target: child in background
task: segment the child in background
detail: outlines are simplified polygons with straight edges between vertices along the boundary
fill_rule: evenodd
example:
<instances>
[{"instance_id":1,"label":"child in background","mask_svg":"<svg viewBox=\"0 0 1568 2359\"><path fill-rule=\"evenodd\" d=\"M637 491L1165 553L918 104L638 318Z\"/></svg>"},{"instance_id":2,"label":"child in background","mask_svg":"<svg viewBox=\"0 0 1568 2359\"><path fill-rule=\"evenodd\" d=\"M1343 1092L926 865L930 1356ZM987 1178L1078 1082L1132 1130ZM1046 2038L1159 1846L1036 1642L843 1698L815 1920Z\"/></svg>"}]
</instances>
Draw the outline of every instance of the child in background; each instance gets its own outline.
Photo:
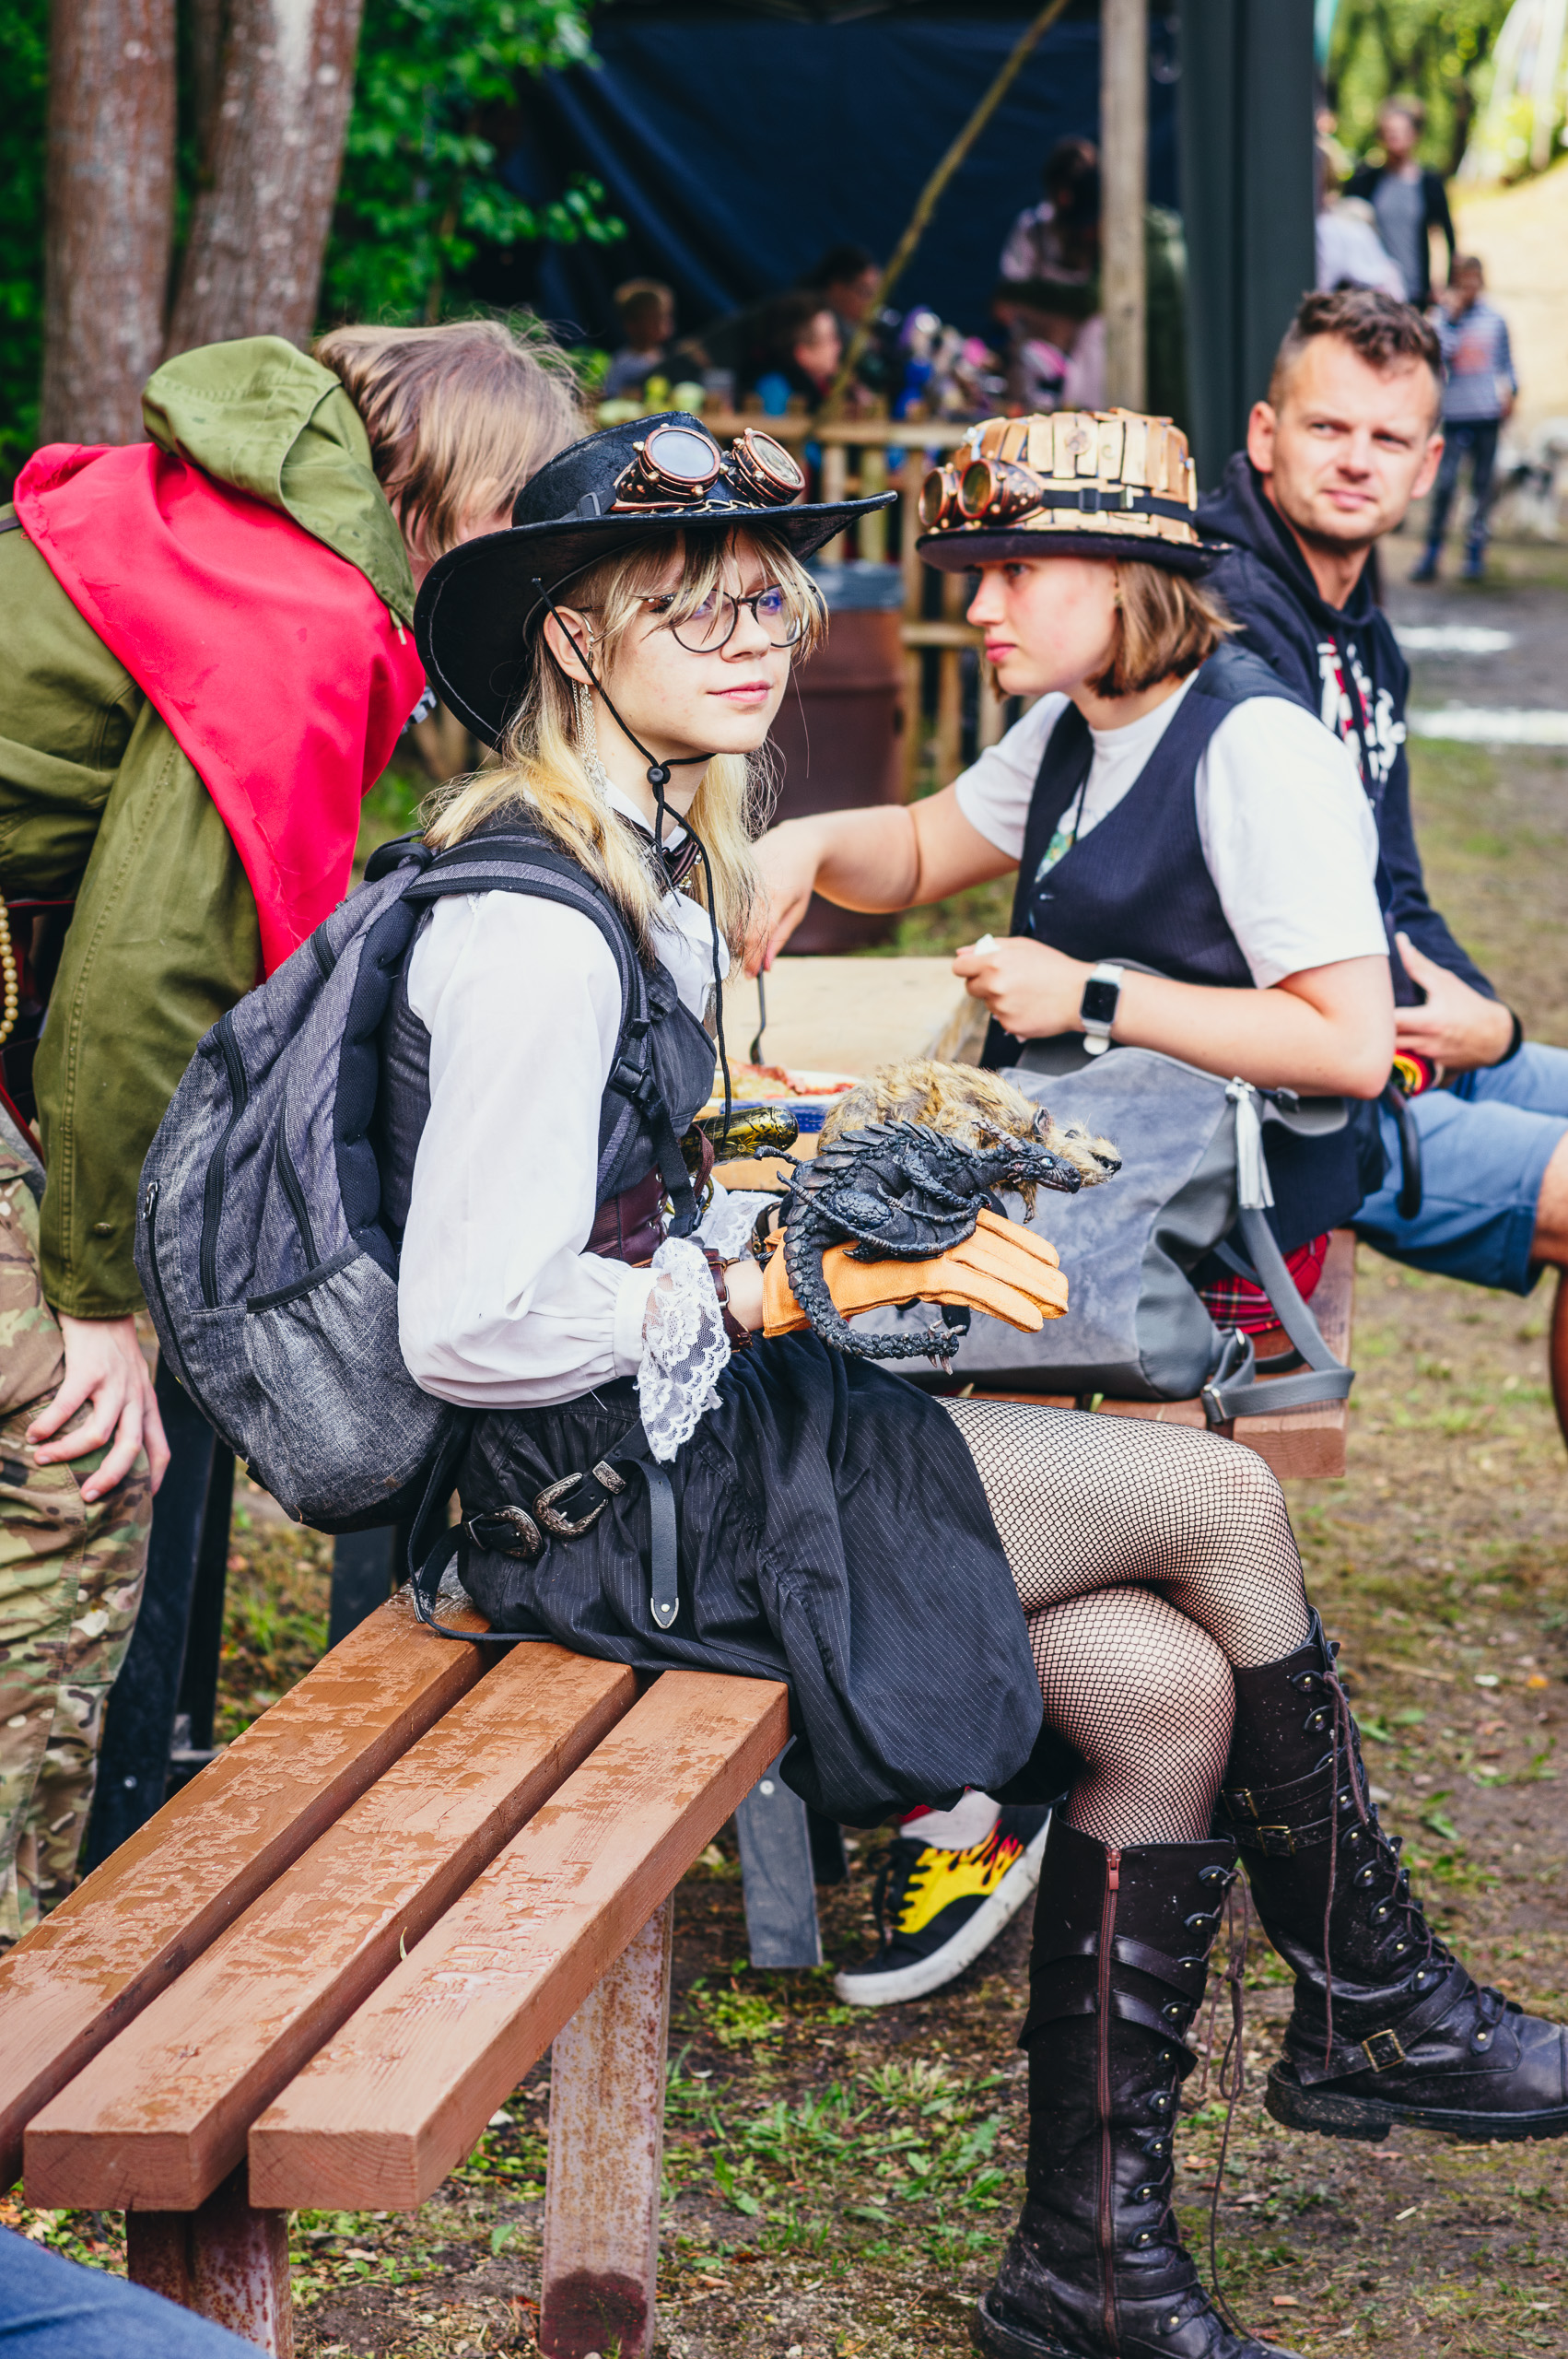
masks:
<instances>
[{"instance_id":1,"label":"child in background","mask_svg":"<svg viewBox=\"0 0 1568 2359\"><path fill-rule=\"evenodd\" d=\"M620 320L623 344L611 361L601 396L605 399L640 397L647 379L660 367L676 328L673 290L661 282L642 278L626 281L614 291L614 299Z\"/></svg>"},{"instance_id":2,"label":"child in background","mask_svg":"<svg viewBox=\"0 0 1568 2359\"><path fill-rule=\"evenodd\" d=\"M1423 583L1436 579L1441 550L1464 457L1469 455L1472 500L1463 578L1473 582L1483 579L1492 476L1500 427L1511 414L1517 393L1506 323L1484 298L1484 268L1478 257L1458 257L1455 261L1437 326L1446 374L1442 410L1445 448L1431 502L1427 547L1410 579Z\"/></svg>"}]
</instances>

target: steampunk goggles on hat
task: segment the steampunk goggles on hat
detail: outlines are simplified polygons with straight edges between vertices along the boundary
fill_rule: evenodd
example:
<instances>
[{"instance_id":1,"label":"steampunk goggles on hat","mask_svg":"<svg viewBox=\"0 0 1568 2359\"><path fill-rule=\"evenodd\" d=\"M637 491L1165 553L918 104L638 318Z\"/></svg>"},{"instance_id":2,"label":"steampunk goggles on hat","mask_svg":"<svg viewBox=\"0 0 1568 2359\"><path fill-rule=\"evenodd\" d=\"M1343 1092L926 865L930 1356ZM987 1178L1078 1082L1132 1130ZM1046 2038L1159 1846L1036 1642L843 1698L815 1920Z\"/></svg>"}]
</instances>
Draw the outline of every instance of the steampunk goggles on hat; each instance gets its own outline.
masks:
<instances>
[{"instance_id":1,"label":"steampunk goggles on hat","mask_svg":"<svg viewBox=\"0 0 1568 2359\"><path fill-rule=\"evenodd\" d=\"M613 513L703 506L714 499L761 508L778 508L795 502L805 487L804 474L791 453L777 439L748 428L733 440L727 455L708 434L689 425L660 425L633 445L634 459L616 479Z\"/></svg>"},{"instance_id":2,"label":"steampunk goggles on hat","mask_svg":"<svg viewBox=\"0 0 1568 2359\"><path fill-rule=\"evenodd\" d=\"M930 470L919 493L920 554L929 562L949 569L1009 555L1079 554L1134 556L1185 570L1201 570L1221 550L1196 527L1196 477L1184 435L1166 419L1119 410L1098 413L1066 412L985 422L976 427L950 462Z\"/></svg>"}]
</instances>

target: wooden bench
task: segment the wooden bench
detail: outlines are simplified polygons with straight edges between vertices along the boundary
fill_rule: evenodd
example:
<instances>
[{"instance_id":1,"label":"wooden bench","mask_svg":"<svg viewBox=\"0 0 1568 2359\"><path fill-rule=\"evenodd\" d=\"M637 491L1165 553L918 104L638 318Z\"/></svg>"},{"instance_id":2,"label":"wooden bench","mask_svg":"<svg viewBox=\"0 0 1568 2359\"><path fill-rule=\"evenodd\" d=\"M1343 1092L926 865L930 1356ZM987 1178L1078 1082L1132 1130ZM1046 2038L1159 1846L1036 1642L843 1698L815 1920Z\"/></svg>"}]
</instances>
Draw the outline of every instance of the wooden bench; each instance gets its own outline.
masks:
<instances>
[{"instance_id":1,"label":"wooden bench","mask_svg":"<svg viewBox=\"0 0 1568 2359\"><path fill-rule=\"evenodd\" d=\"M657 1681L547 1645L470 1648L424 1631L404 1596L379 1608L0 1963L0 2186L23 2168L29 2202L125 2211L130 2275L281 2355L292 2352L286 2223L289 2208L396 2209L418 2206L476 2144L492 2114L546 2048L554 2046L540 2341L553 2359L615 2347L628 2359L651 2348L673 1888L785 1744L788 1695L780 1684L671 1670Z\"/></svg>"}]
</instances>

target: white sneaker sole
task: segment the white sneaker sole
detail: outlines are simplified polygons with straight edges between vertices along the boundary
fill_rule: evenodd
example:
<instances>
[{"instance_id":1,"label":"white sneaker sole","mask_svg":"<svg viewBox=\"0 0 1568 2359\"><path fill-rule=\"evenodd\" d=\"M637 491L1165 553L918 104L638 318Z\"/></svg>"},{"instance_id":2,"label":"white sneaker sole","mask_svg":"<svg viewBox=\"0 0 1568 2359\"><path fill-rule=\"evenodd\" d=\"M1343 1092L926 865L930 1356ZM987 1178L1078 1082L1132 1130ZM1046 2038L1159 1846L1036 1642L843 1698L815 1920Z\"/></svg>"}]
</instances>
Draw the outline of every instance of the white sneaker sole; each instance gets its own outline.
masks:
<instances>
[{"instance_id":1,"label":"white sneaker sole","mask_svg":"<svg viewBox=\"0 0 1568 2359\"><path fill-rule=\"evenodd\" d=\"M836 1994L846 2004L872 2007L898 2003L928 1995L955 1978L996 1940L1037 1886L1050 1819L1048 1815L1021 1857L992 1893L939 1951L907 1967L877 1973L839 1972L833 1982Z\"/></svg>"}]
</instances>

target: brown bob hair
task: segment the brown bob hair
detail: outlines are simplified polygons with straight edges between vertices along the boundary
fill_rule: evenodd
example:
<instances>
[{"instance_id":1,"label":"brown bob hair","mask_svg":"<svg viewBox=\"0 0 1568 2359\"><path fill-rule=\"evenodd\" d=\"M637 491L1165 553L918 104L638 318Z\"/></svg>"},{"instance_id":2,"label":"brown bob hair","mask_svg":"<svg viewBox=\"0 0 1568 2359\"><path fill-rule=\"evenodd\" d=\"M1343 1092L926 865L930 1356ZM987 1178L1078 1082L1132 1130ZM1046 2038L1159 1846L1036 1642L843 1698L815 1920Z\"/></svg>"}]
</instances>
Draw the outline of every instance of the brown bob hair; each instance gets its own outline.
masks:
<instances>
[{"instance_id":1,"label":"brown bob hair","mask_svg":"<svg viewBox=\"0 0 1568 2359\"><path fill-rule=\"evenodd\" d=\"M1096 695L1108 698L1138 694L1172 676L1184 677L1199 667L1238 627L1195 579L1153 563L1117 560L1117 608L1112 659L1102 674L1088 683Z\"/></svg>"},{"instance_id":2,"label":"brown bob hair","mask_svg":"<svg viewBox=\"0 0 1568 2359\"><path fill-rule=\"evenodd\" d=\"M456 545L464 527L509 510L521 489L545 462L589 429L571 361L540 323L525 315L507 320L485 317L421 327L345 325L326 333L314 346L314 357L339 378L368 429L376 475L408 541L433 561Z\"/></svg>"}]
</instances>

